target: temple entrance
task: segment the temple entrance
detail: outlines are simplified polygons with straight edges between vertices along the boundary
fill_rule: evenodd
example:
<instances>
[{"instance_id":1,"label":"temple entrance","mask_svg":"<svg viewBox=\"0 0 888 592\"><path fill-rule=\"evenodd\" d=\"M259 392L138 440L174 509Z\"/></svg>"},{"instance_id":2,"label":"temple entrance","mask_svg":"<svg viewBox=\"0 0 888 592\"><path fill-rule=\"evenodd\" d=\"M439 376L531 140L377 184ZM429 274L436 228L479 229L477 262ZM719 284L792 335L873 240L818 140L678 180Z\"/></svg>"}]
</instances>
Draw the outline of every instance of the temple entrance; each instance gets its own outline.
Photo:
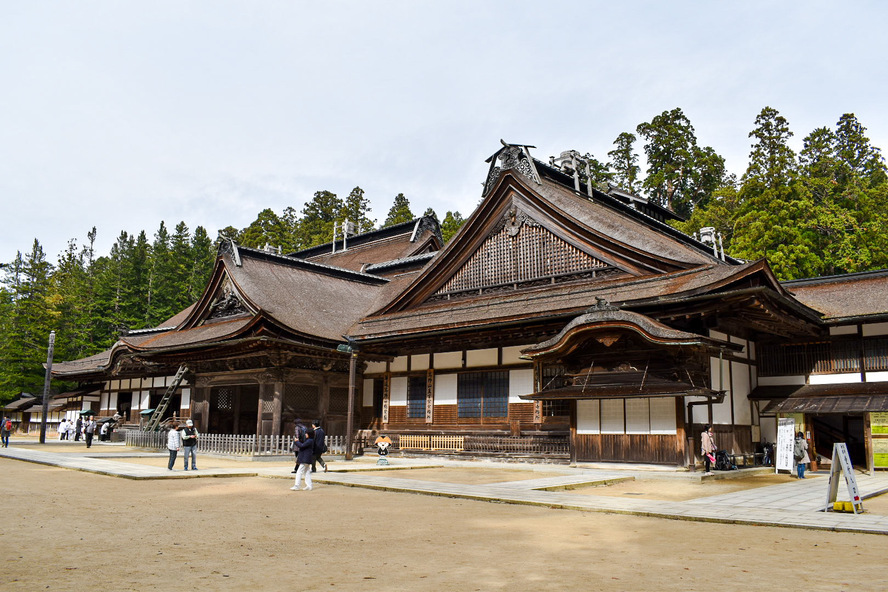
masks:
<instances>
[{"instance_id":1,"label":"temple entrance","mask_svg":"<svg viewBox=\"0 0 888 592\"><path fill-rule=\"evenodd\" d=\"M258 417L259 385L234 385L230 386L216 387L211 389L208 432L213 433L249 435L256 433Z\"/></svg>"},{"instance_id":2,"label":"temple entrance","mask_svg":"<svg viewBox=\"0 0 888 592\"><path fill-rule=\"evenodd\" d=\"M834 444L838 442L843 442L847 444L848 451L853 465L861 467L867 467L866 451L863 415L824 414L820 415L809 414L805 416L809 424L812 438L816 452L826 458L831 458Z\"/></svg>"}]
</instances>

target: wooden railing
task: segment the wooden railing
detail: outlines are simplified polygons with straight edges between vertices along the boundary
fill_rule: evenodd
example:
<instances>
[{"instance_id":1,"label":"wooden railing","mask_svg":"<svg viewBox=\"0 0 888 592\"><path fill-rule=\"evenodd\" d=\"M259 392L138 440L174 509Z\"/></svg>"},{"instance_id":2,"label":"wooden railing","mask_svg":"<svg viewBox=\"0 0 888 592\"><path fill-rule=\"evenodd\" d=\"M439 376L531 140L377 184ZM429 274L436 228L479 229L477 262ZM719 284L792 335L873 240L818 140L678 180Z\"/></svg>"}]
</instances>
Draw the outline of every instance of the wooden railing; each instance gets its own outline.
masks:
<instances>
[{"instance_id":1,"label":"wooden railing","mask_svg":"<svg viewBox=\"0 0 888 592\"><path fill-rule=\"evenodd\" d=\"M243 456L264 456L287 455L293 454L290 448L294 439L293 436L265 435L200 434L197 446L198 452L216 454ZM126 445L139 448L166 449L167 443L167 432L151 432L135 430L126 430L125 436ZM345 436L327 435L325 441L328 448L327 454L336 455L344 454L346 449Z\"/></svg>"},{"instance_id":2,"label":"wooden railing","mask_svg":"<svg viewBox=\"0 0 888 592\"><path fill-rule=\"evenodd\" d=\"M568 436L524 436L512 437L467 435L463 436L447 435L399 434L398 439L398 449L403 450L448 450L489 453L544 454L569 454Z\"/></svg>"},{"instance_id":3,"label":"wooden railing","mask_svg":"<svg viewBox=\"0 0 888 592\"><path fill-rule=\"evenodd\" d=\"M464 450L464 436L446 435L399 435L399 449L406 449L433 450Z\"/></svg>"}]
</instances>

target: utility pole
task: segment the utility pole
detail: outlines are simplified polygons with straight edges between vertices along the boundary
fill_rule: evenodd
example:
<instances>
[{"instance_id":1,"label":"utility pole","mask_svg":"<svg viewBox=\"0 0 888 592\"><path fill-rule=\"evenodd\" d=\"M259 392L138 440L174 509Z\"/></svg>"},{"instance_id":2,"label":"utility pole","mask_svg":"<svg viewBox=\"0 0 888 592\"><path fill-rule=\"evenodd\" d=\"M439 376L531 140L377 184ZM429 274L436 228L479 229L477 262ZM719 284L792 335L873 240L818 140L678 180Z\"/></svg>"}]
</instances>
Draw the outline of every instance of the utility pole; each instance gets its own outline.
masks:
<instances>
[{"instance_id":1,"label":"utility pole","mask_svg":"<svg viewBox=\"0 0 888 592\"><path fill-rule=\"evenodd\" d=\"M46 368L44 385L40 436L39 443L45 444L47 419L49 403L49 395L51 376L52 365L54 352L55 332L51 331L49 335L49 340L47 356Z\"/></svg>"}]
</instances>

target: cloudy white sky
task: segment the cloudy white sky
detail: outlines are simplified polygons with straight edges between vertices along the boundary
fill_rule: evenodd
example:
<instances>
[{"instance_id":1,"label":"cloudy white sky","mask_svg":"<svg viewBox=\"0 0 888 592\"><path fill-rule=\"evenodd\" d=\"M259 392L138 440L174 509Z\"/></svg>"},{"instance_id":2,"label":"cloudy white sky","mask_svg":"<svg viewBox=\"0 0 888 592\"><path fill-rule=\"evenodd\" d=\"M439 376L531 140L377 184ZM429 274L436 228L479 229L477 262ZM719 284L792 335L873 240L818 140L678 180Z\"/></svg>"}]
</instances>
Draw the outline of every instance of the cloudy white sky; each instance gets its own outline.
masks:
<instances>
[{"instance_id":1,"label":"cloudy white sky","mask_svg":"<svg viewBox=\"0 0 888 592\"><path fill-rule=\"evenodd\" d=\"M38 239L52 262L71 238L82 244L90 227L98 227L97 251L105 255L120 231L154 233L161 221L205 227L213 238L223 226L245 227L263 209L301 208L316 190L327 189L344 197L357 184L365 190L381 223L398 191L407 194L414 212L458 210L466 216L477 204L486 170L485 159L499 148L499 140L537 145L534 155L542 159L566 149L589 151L604 160L616 136L668 109L681 107L694 125L699 144L712 146L738 175L745 170L754 120L764 105L779 109L795 133L795 148L814 127L833 126L843 113L855 112L876 146L888 150L888 112L885 108L888 4L881 2L727 2L393 1L39 1L0 0L0 203L2 207L0 262L8 262Z\"/></svg>"}]
</instances>

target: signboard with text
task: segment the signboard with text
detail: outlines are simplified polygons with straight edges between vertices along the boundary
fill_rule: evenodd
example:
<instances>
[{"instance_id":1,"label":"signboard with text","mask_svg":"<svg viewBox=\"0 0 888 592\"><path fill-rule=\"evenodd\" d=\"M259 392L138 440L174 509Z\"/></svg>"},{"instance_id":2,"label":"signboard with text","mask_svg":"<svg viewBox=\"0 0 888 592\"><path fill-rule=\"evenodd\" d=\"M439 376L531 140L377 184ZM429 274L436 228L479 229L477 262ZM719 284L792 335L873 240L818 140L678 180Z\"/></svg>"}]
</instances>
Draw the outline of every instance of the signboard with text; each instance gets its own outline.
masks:
<instances>
[{"instance_id":1,"label":"signboard with text","mask_svg":"<svg viewBox=\"0 0 888 592\"><path fill-rule=\"evenodd\" d=\"M776 471L784 470L789 471L793 471L793 454L795 434L795 420L791 418L782 418L778 420L777 439L775 450L776 461L775 466Z\"/></svg>"}]
</instances>

